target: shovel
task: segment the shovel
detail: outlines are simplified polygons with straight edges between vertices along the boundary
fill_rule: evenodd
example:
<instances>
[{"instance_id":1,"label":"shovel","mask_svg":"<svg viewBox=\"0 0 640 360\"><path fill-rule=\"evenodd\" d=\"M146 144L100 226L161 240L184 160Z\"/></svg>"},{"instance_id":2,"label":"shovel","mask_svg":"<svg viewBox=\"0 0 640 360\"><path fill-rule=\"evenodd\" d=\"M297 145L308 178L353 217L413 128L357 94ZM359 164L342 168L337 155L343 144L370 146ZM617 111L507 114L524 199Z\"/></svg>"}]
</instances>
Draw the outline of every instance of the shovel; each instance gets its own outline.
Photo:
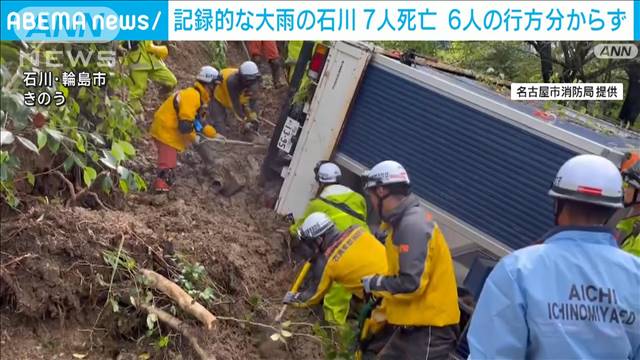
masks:
<instances>
[{"instance_id":1,"label":"shovel","mask_svg":"<svg viewBox=\"0 0 640 360\"><path fill-rule=\"evenodd\" d=\"M311 262L307 260L303 266L300 272L290 290L290 292L294 293L298 292L299 289L303 281L307 275L311 267ZM280 322L289 304L284 304L275 319L275 322L278 323Z\"/></svg>"},{"instance_id":2,"label":"shovel","mask_svg":"<svg viewBox=\"0 0 640 360\"><path fill-rule=\"evenodd\" d=\"M201 140L203 141L214 142L225 144L242 145L247 146L264 147L268 146L266 144L262 144L251 142L221 138L205 138Z\"/></svg>"}]
</instances>

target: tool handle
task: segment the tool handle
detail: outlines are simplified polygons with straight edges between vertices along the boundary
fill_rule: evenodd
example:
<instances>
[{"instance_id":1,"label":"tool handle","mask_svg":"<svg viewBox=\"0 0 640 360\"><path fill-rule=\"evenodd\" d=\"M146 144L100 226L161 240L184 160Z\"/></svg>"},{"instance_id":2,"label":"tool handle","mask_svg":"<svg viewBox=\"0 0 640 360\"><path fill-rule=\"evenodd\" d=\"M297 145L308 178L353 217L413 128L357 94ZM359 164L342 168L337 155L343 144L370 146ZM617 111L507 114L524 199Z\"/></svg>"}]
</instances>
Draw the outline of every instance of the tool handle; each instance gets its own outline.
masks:
<instances>
[{"instance_id":1,"label":"tool handle","mask_svg":"<svg viewBox=\"0 0 640 360\"><path fill-rule=\"evenodd\" d=\"M276 323L280 322L287 308L288 304L284 304L281 309L277 316L276 315L275 321Z\"/></svg>"},{"instance_id":2,"label":"tool handle","mask_svg":"<svg viewBox=\"0 0 640 360\"><path fill-rule=\"evenodd\" d=\"M298 291L311 267L311 262L307 261L303 266L290 291L294 293Z\"/></svg>"},{"instance_id":3,"label":"tool handle","mask_svg":"<svg viewBox=\"0 0 640 360\"><path fill-rule=\"evenodd\" d=\"M311 267L311 262L307 260L303 266L299 274L291 288L290 292L294 293L297 292L309 271ZM287 308L288 304L284 304L275 319L275 322L280 322Z\"/></svg>"}]
</instances>

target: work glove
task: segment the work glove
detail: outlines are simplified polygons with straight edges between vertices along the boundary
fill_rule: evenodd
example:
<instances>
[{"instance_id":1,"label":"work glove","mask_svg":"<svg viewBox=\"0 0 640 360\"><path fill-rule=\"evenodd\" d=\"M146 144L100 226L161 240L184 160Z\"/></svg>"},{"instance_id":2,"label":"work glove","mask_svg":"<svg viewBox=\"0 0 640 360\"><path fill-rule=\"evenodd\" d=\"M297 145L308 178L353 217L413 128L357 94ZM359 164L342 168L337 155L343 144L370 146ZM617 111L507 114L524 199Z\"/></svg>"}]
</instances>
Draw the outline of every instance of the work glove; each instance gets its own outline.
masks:
<instances>
[{"instance_id":1,"label":"work glove","mask_svg":"<svg viewBox=\"0 0 640 360\"><path fill-rule=\"evenodd\" d=\"M258 132L258 122L256 121L248 121L244 124L243 128L243 132L248 132L246 131L253 132Z\"/></svg>"},{"instance_id":2,"label":"work glove","mask_svg":"<svg viewBox=\"0 0 640 360\"><path fill-rule=\"evenodd\" d=\"M371 276L366 276L361 279L365 296L373 294L371 293L376 290L380 287L382 278L380 276L374 275L369 275Z\"/></svg>"},{"instance_id":3,"label":"work glove","mask_svg":"<svg viewBox=\"0 0 640 360\"><path fill-rule=\"evenodd\" d=\"M256 112L254 111L252 111L248 113L246 118L247 118L248 121L256 121L258 120L258 116Z\"/></svg>"},{"instance_id":4,"label":"work glove","mask_svg":"<svg viewBox=\"0 0 640 360\"><path fill-rule=\"evenodd\" d=\"M205 125L202 129L201 134L202 135L208 138L215 138L217 134L217 132L215 128L213 126L209 125Z\"/></svg>"},{"instance_id":5,"label":"work glove","mask_svg":"<svg viewBox=\"0 0 640 360\"><path fill-rule=\"evenodd\" d=\"M301 302L300 299L300 293L288 291L284 297L283 299L283 303L286 304L298 303Z\"/></svg>"},{"instance_id":6,"label":"work glove","mask_svg":"<svg viewBox=\"0 0 640 360\"><path fill-rule=\"evenodd\" d=\"M286 219L292 224L296 223L295 222L295 219L292 213L290 213L286 215Z\"/></svg>"}]
</instances>

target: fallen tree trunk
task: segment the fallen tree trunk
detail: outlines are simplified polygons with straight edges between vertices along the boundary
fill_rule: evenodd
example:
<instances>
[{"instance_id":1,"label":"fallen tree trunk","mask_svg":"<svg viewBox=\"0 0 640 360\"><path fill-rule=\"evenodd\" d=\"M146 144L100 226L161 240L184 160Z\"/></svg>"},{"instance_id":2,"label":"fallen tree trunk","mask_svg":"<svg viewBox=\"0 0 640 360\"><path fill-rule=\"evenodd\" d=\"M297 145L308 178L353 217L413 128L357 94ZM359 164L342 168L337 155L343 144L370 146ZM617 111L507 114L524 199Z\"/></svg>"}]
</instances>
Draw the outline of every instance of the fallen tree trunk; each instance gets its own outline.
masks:
<instances>
[{"instance_id":1,"label":"fallen tree trunk","mask_svg":"<svg viewBox=\"0 0 640 360\"><path fill-rule=\"evenodd\" d=\"M173 329L179 332L188 339L191 345L194 350L202 360L215 360L215 357L206 353L199 344L196 336L192 334L188 326L182 321L163 310L157 308L151 305L140 304L139 307L147 312L147 313L156 315L158 319Z\"/></svg>"},{"instance_id":2,"label":"fallen tree trunk","mask_svg":"<svg viewBox=\"0 0 640 360\"><path fill-rule=\"evenodd\" d=\"M182 309L195 317L204 325L207 330L211 330L216 322L216 317L181 288L176 284L156 272L146 269L140 269L141 273L150 281L149 285L154 288L160 291L176 302Z\"/></svg>"}]
</instances>

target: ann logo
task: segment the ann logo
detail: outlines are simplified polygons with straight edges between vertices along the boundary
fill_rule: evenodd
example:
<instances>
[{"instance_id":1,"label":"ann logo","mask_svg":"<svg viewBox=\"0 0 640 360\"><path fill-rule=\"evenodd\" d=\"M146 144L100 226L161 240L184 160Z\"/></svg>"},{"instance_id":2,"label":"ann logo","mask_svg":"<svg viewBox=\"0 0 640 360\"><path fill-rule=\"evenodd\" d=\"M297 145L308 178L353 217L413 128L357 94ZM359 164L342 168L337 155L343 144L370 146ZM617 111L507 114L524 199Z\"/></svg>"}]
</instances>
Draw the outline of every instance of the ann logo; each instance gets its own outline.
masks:
<instances>
[{"instance_id":1,"label":"ann logo","mask_svg":"<svg viewBox=\"0 0 640 360\"><path fill-rule=\"evenodd\" d=\"M602 59L631 59L635 58L638 54L638 49L636 45L632 43L628 43L624 44L599 44L595 46L593 50L596 57Z\"/></svg>"}]
</instances>

